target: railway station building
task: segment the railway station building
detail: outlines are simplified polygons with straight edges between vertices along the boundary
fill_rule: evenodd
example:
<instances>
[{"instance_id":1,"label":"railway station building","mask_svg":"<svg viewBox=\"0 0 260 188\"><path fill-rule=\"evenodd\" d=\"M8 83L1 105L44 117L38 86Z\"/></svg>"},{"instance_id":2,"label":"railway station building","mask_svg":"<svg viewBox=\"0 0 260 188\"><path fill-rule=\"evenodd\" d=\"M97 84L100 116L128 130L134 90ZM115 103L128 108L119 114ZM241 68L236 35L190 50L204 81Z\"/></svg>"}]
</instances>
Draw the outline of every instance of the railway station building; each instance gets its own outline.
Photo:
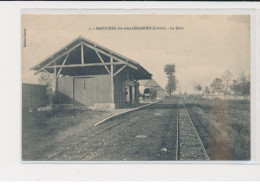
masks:
<instances>
[{"instance_id":1,"label":"railway station building","mask_svg":"<svg viewBox=\"0 0 260 188\"><path fill-rule=\"evenodd\" d=\"M131 105L139 102L139 85L137 81L151 79L152 75L138 63L113 51L80 36L69 44L61 49L57 52L48 57L37 65L31 68L36 74L43 72L55 74L55 103L60 104L82 105L97 108L113 109L122 107L125 105Z\"/></svg>"},{"instance_id":2,"label":"railway station building","mask_svg":"<svg viewBox=\"0 0 260 188\"><path fill-rule=\"evenodd\" d=\"M158 97L162 97L163 99L166 95L166 91L153 79L148 79L150 80L140 80L138 81L139 85L139 90L141 94L145 92L143 91L148 88L151 88L155 89L156 93L157 98Z\"/></svg>"}]
</instances>

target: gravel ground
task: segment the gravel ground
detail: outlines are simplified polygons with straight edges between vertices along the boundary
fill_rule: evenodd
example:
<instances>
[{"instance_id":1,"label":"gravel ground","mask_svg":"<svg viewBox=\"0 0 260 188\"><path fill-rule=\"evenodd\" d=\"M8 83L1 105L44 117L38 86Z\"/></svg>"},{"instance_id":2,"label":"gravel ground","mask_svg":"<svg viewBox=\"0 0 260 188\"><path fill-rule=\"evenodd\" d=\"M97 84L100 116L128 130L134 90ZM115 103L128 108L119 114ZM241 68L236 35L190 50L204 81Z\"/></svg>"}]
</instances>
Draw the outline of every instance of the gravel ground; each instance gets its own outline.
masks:
<instances>
[{"instance_id":1,"label":"gravel ground","mask_svg":"<svg viewBox=\"0 0 260 188\"><path fill-rule=\"evenodd\" d=\"M45 160L51 157L55 153L62 151L66 148L70 146L79 142L87 136L93 133L98 128L93 126L97 122L111 115L115 114L129 110L129 108L118 109L111 111L94 111L89 109L83 108L78 108L74 109L64 109L44 111L35 112L33 113L23 112L22 121L22 160Z\"/></svg>"},{"instance_id":2,"label":"gravel ground","mask_svg":"<svg viewBox=\"0 0 260 188\"><path fill-rule=\"evenodd\" d=\"M200 143L194 129L193 130L193 126L191 123L187 112L184 108L182 104L180 104L179 111L179 160L206 160L206 158L204 154L203 146Z\"/></svg>"},{"instance_id":3,"label":"gravel ground","mask_svg":"<svg viewBox=\"0 0 260 188\"><path fill-rule=\"evenodd\" d=\"M177 116L177 111L178 97L171 97L162 102L112 119L94 127L95 123L116 112L95 111L89 110L71 109L47 112L29 113L23 114L22 139L22 152L23 160L36 161L48 160L55 161L117 161L159 161L176 160ZM250 115L248 103L233 101L229 101L225 103L222 101L203 100L199 98L184 97L185 105L211 160L245 160L250 159ZM205 157L198 141L193 131L186 112L183 108L180 108L179 115L180 134L179 143L179 156L180 160L205 160ZM128 109L119 109L120 112Z\"/></svg>"},{"instance_id":4,"label":"gravel ground","mask_svg":"<svg viewBox=\"0 0 260 188\"><path fill-rule=\"evenodd\" d=\"M86 136L86 141L68 149L52 158L51 160L77 160L100 161L129 161L160 160L175 160L176 153L176 114L177 110L176 99L172 99L160 104L156 104L146 108L139 110L104 123L98 126L97 130L88 136Z\"/></svg>"}]
</instances>

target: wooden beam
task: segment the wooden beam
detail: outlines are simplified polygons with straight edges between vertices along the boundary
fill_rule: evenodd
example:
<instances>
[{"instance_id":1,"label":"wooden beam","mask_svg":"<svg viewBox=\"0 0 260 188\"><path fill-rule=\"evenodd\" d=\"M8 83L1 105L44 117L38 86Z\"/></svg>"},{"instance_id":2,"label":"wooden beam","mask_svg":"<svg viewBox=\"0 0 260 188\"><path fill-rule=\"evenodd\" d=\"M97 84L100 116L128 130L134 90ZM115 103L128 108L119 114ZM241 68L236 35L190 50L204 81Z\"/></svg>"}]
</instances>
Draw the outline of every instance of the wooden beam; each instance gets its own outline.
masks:
<instances>
[{"instance_id":1,"label":"wooden beam","mask_svg":"<svg viewBox=\"0 0 260 188\"><path fill-rule=\"evenodd\" d=\"M66 65L65 64L69 55L69 53L68 53L63 62L62 65ZM60 68L57 74L57 76L58 78L62 70L62 68Z\"/></svg>"},{"instance_id":2,"label":"wooden beam","mask_svg":"<svg viewBox=\"0 0 260 188\"><path fill-rule=\"evenodd\" d=\"M65 52L60 56L55 58L50 62L38 70L35 74L35 75L42 71L43 69L47 67L53 63L58 59L69 53L82 44L82 42L80 43L69 50Z\"/></svg>"},{"instance_id":3,"label":"wooden beam","mask_svg":"<svg viewBox=\"0 0 260 188\"><path fill-rule=\"evenodd\" d=\"M114 103L114 67L112 66L115 66L111 63L113 63L113 59L114 58L110 57L111 67L110 66L111 74L111 89L112 103Z\"/></svg>"},{"instance_id":4,"label":"wooden beam","mask_svg":"<svg viewBox=\"0 0 260 188\"><path fill-rule=\"evenodd\" d=\"M105 64L103 58L102 58L97 50L95 50L95 51L99 58L102 63ZM107 66L105 66L105 68L110 75L110 72Z\"/></svg>"},{"instance_id":5,"label":"wooden beam","mask_svg":"<svg viewBox=\"0 0 260 188\"><path fill-rule=\"evenodd\" d=\"M129 63L125 62L120 59L116 57L115 57L109 53L107 53L103 51L96 48L96 46L94 47L88 44L83 41L73 47L69 50L65 52L61 55L60 56L55 58L48 63L42 67L36 72L35 71L35 75L42 71L43 71L44 68L50 68L49 65L53 64L54 62L60 58L61 58L65 55L66 55L72 51L79 46L81 46L83 44L88 47L96 51L113 58L118 61L120 62L117 64L121 63L128 64L126 65L136 70L137 70L139 69L135 66ZM52 68L54 67L50 67Z\"/></svg>"},{"instance_id":6,"label":"wooden beam","mask_svg":"<svg viewBox=\"0 0 260 188\"><path fill-rule=\"evenodd\" d=\"M55 80L55 101L54 101L56 105L57 100L58 88L58 83L57 72L57 68L54 68ZM55 63L56 65L56 62Z\"/></svg>"},{"instance_id":7,"label":"wooden beam","mask_svg":"<svg viewBox=\"0 0 260 188\"><path fill-rule=\"evenodd\" d=\"M49 73L47 70L43 69L42 71L46 72L44 73Z\"/></svg>"},{"instance_id":8,"label":"wooden beam","mask_svg":"<svg viewBox=\"0 0 260 188\"><path fill-rule=\"evenodd\" d=\"M64 68L79 67L84 67L95 66L99 66L114 65L124 65L127 63L112 62L114 63L104 63L106 64L100 63L95 63L81 64L77 64L61 65L56 65L45 67L46 68Z\"/></svg>"},{"instance_id":9,"label":"wooden beam","mask_svg":"<svg viewBox=\"0 0 260 188\"><path fill-rule=\"evenodd\" d=\"M115 57L109 53L104 52L101 50L97 49L97 48L92 46L88 44L83 41L83 44L88 47L101 53L107 56L109 56L109 57L114 59L122 63L122 62L126 64L130 67L136 70L137 70L139 69L135 66L123 61L120 59L116 57Z\"/></svg>"},{"instance_id":10,"label":"wooden beam","mask_svg":"<svg viewBox=\"0 0 260 188\"><path fill-rule=\"evenodd\" d=\"M126 65L136 70L137 70L139 69L135 66L128 63L126 63Z\"/></svg>"},{"instance_id":11,"label":"wooden beam","mask_svg":"<svg viewBox=\"0 0 260 188\"><path fill-rule=\"evenodd\" d=\"M114 75L115 76L123 70L127 65L123 65Z\"/></svg>"},{"instance_id":12,"label":"wooden beam","mask_svg":"<svg viewBox=\"0 0 260 188\"><path fill-rule=\"evenodd\" d=\"M81 63L84 64L84 47L82 43L81 46Z\"/></svg>"}]
</instances>

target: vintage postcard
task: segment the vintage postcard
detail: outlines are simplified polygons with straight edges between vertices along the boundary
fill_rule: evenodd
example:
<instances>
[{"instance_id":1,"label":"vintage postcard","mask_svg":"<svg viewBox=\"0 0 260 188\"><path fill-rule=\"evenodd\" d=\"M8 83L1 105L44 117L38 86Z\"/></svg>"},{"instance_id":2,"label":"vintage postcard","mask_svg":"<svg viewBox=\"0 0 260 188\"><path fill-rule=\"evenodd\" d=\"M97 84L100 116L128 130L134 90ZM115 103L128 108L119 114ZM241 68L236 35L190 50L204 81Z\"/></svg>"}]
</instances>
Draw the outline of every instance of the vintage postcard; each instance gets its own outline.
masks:
<instances>
[{"instance_id":1,"label":"vintage postcard","mask_svg":"<svg viewBox=\"0 0 260 188\"><path fill-rule=\"evenodd\" d=\"M250 116L250 15L161 15L157 14L137 15L41 14L23 14L21 31L22 51L22 161L29 161L218 161L251 161Z\"/></svg>"}]
</instances>

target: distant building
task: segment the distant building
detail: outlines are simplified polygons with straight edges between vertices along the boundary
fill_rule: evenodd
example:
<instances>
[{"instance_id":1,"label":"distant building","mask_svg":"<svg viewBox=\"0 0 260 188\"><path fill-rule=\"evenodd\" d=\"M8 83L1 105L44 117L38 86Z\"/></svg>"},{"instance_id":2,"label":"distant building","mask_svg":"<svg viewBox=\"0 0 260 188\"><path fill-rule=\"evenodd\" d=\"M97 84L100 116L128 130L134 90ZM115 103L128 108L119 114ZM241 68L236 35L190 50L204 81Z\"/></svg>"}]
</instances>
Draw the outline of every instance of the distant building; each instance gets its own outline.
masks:
<instances>
[{"instance_id":1,"label":"distant building","mask_svg":"<svg viewBox=\"0 0 260 188\"><path fill-rule=\"evenodd\" d=\"M137 81L139 82L139 90L141 94L143 94L145 89L148 88L152 88L156 90L156 96L159 97L165 97L166 95L166 91L153 79L149 79L151 80L141 80Z\"/></svg>"},{"instance_id":2,"label":"distant building","mask_svg":"<svg viewBox=\"0 0 260 188\"><path fill-rule=\"evenodd\" d=\"M151 74L147 71L138 63L117 53L91 41L82 37L78 37L78 38L37 65L31 68L31 69L36 71L36 74L40 72L54 73L56 76L55 103L58 104L69 104L101 107L108 109L115 108L129 104L133 104L138 103L139 98L138 96L139 92L137 80L142 79L151 79Z\"/></svg>"}]
</instances>

